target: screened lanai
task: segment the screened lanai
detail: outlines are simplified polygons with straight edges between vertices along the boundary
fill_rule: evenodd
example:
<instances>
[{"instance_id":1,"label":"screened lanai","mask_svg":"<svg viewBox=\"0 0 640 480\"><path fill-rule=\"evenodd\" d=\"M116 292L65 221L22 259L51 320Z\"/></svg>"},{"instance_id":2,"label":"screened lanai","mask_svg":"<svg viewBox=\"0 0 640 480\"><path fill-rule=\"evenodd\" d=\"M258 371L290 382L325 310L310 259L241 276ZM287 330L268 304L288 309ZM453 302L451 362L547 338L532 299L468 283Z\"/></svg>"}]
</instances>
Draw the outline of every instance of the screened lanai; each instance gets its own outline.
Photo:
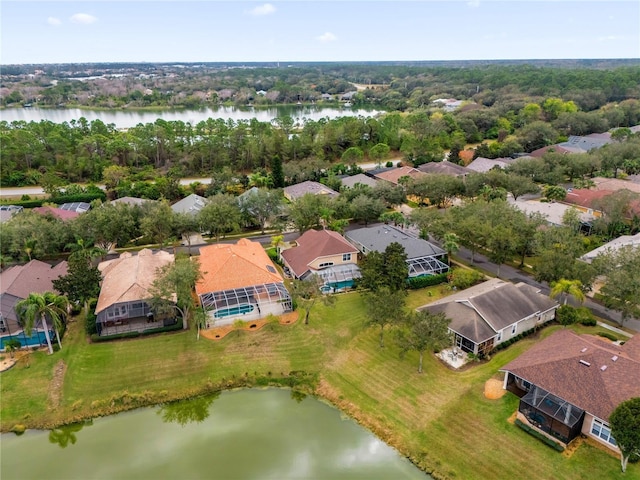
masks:
<instances>
[{"instance_id":1,"label":"screened lanai","mask_svg":"<svg viewBox=\"0 0 640 480\"><path fill-rule=\"evenodd\" d=\"M533 385L527 394L520 399L519 410L527 419L534 426L558 439L564 443L568 443L580 433L584 414L583 410L537 386Z\"/></svg>"},{"instance_id":2,"label":"screened lanai","mask_svg":"<svg viewBox=\"0 0 640 480\"><path fill-rule=\"evenodd\" d=\"M361 277L360 268L354 264L339 264L317 271L315 274L319 276L322 280L323 284L321 288L323 291L330 292L341 291L354 286L354 280Z\"/></svg>"},{"instance_id":3,"label":"screened lanai","mask_svg":"<svg viewBox=\"0 0 640 480\"><path fill-rule=\"evenodd\" d=\"M267 283L252 286L207 293L200 295L200 301L203 307L208 313L207 329L214 326L230 324L237 320L249 321L268 316L269 314L278 315L292 310L291 296L282 283Z\"/></svg>"},{"instance_id":4,"label":"screened lanai","mask_svg":"<svg viewBox=\"0 0 640 480\"><path fill-rule=\"evenodd\" d=\"M97 314L96 325L98 335L105 336L134 331L140 332L151 329L173 325L177 322L176 313L172 308L161 311L154 310L146 301L140 300L123 302L112 305L101 311Z\"/></svg>"},{"instance_id":5,"label":"screened lanai","mask_svg":"<svg viewBox=\"0 0 640 480\"><path fill-rule=\"evenodd\" d=\"M422 256L424 257L419 257L408 259L407 262L409 269L409 277L416 277L424 275L434 275L444 273L449 270L449 266L436 258L432 256Z\"/></svg>"}]
</instances>

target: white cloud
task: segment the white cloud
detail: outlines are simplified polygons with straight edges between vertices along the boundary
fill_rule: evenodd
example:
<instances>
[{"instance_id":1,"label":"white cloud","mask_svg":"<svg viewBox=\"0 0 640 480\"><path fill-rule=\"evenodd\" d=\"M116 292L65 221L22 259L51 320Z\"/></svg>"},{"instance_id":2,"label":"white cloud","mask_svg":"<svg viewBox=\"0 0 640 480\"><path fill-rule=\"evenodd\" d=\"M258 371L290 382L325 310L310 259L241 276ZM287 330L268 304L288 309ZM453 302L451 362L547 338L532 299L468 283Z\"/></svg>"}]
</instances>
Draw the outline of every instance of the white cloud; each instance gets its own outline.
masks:
<instances>
[{"instance_id":1,"label":"white cloud","mask_svg":"<svg viewBox=\"0 0 640 480\"><path fill-rule=\"evenodd\" d=\"M471 0L467 2L467 4L469 7L476 8L480 6L480 0Z\"/></svg>"},{"instance_id":2,"label":"white cloud","mask_svg":"<svg viewBox=\"0 0 640 480\"><path fill-rule=\"evenodd\" d=\"M97 19L96 17L89 14L82 13L79 13L72 15L69 20L73 23L80 24L86 24L86 25L94 23L98 20Z\"/></svg>"},{"instance_id":3,"label":"white cloud","mask_svg":"<svg viewBox=\"0 0 640 480\"><path fill-rule=\"evenodd\" d=\"M58 26L62 23L60 19L55 17L48 17L47 19L47 23L50 25L54 26Z\"/></svg>"},{"instance_id":4,"label":"white cloud","mask_svg":"<svg viewBox=\"0 0 640 480\"><path fill-rule=\"evenodd\" d=\"M332 33L330 32L326 32L321 35L315 38L318 40L323 43L327 43L329 42L336 41L337 37Z\"/></svg>"},{"instance_id":5,"label":"white cloud","mask_svg":"<svg viewBox=\"0 0 640 480\"><path fill-rule=\"evenodd\" d=\"M265 4L256 7L248 11L247 13L254 16L262 16L269 15L275 13L276 9L273 5L269 3L265 3Z\"/></svg>"}]
</instances>

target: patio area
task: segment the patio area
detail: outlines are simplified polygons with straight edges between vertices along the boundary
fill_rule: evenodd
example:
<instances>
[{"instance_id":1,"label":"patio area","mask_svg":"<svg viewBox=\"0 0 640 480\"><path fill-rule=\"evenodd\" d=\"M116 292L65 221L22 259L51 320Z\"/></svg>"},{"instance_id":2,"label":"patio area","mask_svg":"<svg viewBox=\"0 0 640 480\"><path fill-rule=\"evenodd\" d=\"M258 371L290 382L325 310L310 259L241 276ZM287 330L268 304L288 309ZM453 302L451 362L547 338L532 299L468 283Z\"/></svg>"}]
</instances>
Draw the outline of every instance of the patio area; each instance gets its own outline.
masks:
<instances>
[{"instance_id":1,"label":"patio area","mask_svg":"<svg viewBox=\"0 0 640 480\"><path fill-rule=\"evenodd\" d=\"M435 355L439 358L446 364L454 369L458 369L465 365L470 360L466 352L457 347L450 347L440 351Z\"/></svg>"}]
</instances>

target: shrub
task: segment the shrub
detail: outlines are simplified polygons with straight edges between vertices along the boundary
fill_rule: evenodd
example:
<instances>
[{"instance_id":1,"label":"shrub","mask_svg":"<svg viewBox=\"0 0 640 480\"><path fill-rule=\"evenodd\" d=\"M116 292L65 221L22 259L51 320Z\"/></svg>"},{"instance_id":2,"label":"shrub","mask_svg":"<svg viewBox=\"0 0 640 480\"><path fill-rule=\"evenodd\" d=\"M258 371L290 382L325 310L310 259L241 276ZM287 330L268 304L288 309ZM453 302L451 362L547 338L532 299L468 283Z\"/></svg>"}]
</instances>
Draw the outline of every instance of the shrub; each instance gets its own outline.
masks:
<instances>
[{"instance_id":1,"label":"shrub","mask_svg":"<svg viewBox=\"0 0 640 480\"><path fill-rule=\"evenodd\" d=\"M407 288L412 289L418 289L436 285L446 282L448 277L446 273L441 274L416 277L407 279Z\"/></svg>"},{"instance_id":2,"label":"shrub","mask_svg":"<svg viewBox=\"0 0 640 480\"><path fill-rule=\"evenodd\" d=\"M569 305L562 305L557 309L556 314L556 319L560 324L564 326L574 324L578 319L578 315L575 308Z\"/></svg>"},{"instance_id":3,"label":"shrub","mask_svg":"<svg viewBox=\"0 0 640 480\"><path fill-rule=\"evenodd\" d=\"M581 324L587 326L597 326L597 321L595 317L590 309L586 307L580 307L576 309L577 321Z\"/></svg>"},{"instance_id":4,"label":"shrub","mask_svg":"<svg viewBox=\"0 0 640 480\"><path fill-rule=\"evenodd\" d=\"M450 284L454 287L458 289L465 289L470 287L478 283L484 278L483 274L477 271L464 268L456 268L450 275Z\"/></svg>"},{"instance_id":5,"label":"shrub","mask_svg":"<svg viewBox=\"0 0 640 480\"><path fill-rule=\"evenodd\" d=\"M608 339L612 341L616 341L618 340L616 336L614 334L607 332L598 332L597 335Z\"/></svg>"}]
</instances>

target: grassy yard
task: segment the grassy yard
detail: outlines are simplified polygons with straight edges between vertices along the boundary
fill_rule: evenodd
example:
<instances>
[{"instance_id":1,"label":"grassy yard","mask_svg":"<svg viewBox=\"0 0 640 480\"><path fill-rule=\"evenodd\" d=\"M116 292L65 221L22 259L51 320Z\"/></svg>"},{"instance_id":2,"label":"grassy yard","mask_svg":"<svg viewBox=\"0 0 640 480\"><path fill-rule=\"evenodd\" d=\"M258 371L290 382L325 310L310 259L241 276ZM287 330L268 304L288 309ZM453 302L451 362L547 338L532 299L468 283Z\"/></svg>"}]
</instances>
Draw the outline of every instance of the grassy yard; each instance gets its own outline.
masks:
<instances>
[{"instance_id":1,"label":"grassy yard","mask_svg":"<svg viewBox=\"0 0 640 480\"><path fill-rule=\"evenodd\" d=\"M337 405L438 478L479 479L495 478L578 479L605 478L640 478L640 465L630 465L626 475L620 473L619 459L585 443L570 458L553 450L507 421L517 408L517 398L509 393L498 400L487 400L483 394L484 381L497 375L500 367L530 347L537 339L527 338L494 355L489 361L458 372L446 368L433 356L425 356L424 374L417 374L417 355L409 355L402 361L388 331L384 350L378 347L378 330L365 327L364 300L358 293L340 295L335 307L318 306L312 311L310 325L306 326L299 322L289 326L269 325L258 331L233 333L218 342L196 339L193 331L175 333L110 343L88 344L79 323L71 323L62 351L50 356L38 351L0 376L2 430L6 431L16 424L35 426L67 422L111 409L129 408L137 402L156 402L185 396L247 377L283 377L293 370L318 374L317 394ZM440 286L409 293L408 305L412 308L441 297ZM539 336L546 336L559 327L548 327ZM596 328L581 327L582 331L597 332ZM59 373L64 365L67 370L63 377Z\"/></svg>"}]
</instances>

